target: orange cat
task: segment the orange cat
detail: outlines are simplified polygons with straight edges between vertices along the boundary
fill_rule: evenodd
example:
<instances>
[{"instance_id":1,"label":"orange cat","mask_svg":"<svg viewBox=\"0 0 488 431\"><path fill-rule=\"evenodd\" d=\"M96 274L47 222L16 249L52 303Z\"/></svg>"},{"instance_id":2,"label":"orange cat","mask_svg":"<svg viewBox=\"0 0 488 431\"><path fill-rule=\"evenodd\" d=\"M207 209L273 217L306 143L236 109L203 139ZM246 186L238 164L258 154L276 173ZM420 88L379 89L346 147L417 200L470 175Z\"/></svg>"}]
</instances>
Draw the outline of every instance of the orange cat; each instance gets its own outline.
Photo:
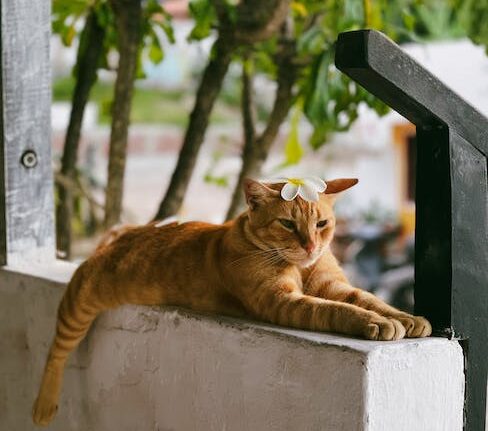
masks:
<instances>
[{"instance_id":1,"label":"orange cat","mask_svg":"<svg viewBox=\"0 0 488 431\"><path fill-rule=\"evenodd\" d=\"M237 316L247 316L281 325L311 330L336 332L376 340L397 340L403 337L423 337L431 334L431 326L426 319L409 315L386 304L371 294L351 286L329 250L335 227L333 205L337 194L358 183L354 178L329 181L318 202L308 202L299 197L287 202L279 195L283 184L264 184L250 180L246 182L245 189L249 210L235 220L221 225L193 222L161 226L157 223L123 229L106 240L89 259L78 268L69 284L59 307L55 339L50 350L38 397L33 410L34 423L47 426L56 413L65 363L70 352L78 345L96 316L102 311L125 304L163 304L187 307L194 310Z\"/></svg>"}]
</instances>

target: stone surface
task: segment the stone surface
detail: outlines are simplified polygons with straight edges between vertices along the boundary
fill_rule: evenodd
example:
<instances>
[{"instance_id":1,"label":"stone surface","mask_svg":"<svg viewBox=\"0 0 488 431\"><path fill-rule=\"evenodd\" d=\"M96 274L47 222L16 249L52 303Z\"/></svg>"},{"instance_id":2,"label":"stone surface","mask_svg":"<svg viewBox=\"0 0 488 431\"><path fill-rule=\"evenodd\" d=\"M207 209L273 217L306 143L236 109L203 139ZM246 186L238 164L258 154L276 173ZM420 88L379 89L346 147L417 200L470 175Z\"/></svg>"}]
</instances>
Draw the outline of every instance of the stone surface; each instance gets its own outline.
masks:
<instances>
[{"instance_id":1,"label":"stone surface","mask_svg":"<svg viewBox=\"0 0 488 431\"><path fill-rule=\"evenodd\" d=\"M169 308L127 306L101 315L69 362L58 415L49 430L118 430L158 431L225 430L233 431L256 430L369 430L461 430L464 386L463 355L457 342L439 338L382 343L288 329L246 321L197 314ZM29 268L30 275L21 274L26 268L0 269L0 430L34 430L30 416L31 406L36 395L47 351L53 334L56 310L66 282L75 266L58 261L50 267Z\"/></svg>"}]
</instances>

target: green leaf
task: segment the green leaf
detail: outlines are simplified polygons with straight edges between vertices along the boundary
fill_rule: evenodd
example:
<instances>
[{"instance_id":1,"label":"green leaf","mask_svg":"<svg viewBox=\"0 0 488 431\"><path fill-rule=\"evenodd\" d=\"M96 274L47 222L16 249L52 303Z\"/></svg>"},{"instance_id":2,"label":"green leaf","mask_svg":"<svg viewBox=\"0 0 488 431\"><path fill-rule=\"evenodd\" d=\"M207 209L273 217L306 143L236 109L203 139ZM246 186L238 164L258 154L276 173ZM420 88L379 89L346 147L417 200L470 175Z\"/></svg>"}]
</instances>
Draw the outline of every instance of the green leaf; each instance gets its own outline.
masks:
<instances>
[{"instance_id":1,"label":"green leaf","mask_svg":"<svg viewBox=\"0 0 488 431\"><path fill-rule=\"evenodd\" d=\"M229 183L229 179L227 175L216 175L214 172L222 159L225 153L219 149L213 152L211 156L211 160L209 166L204 174L203 178L206 183L215 185L219 187L228 187Z\"/></svg>"},{"instance_id":2,"label":"green leaf","mask_svg":"<svg viewBox=\"0 0 488 431\"><path fill-rule=\"evenodd\" d=\"M62 16L66 17L71 16L79 16L83 14L90 6L93 0L53 0L52 5L52 16Z\"/></svg>"},{"instance_id":3,"label":"green leaf","mask_svg":"<svg viewBox=\"0 0 488 431\"><path fill-rule=\"evenodd\" d=\"M329 88L329 68L332 58L330 51L325 51L316 59L315 63L312 67L306 83L304 105L305 109L305 113L312 125L316 125L327 119L329 115L328 108L328 104L330 99Z\"/></svg>"},{"instance_id":4,"label":"green leaf","mask_svg":"<svg viewBox=\"0 0 488 431\"><path fill-rule=\"evenodd\" d=\"M195 21L195 25L190 34L188 38L190 40L201 40L207 37L211 34L212 27L216 22L216 16L214 8L209 0L192 0L189 4L190 13L193 17Z\"/></svg>"},{"instance_id":5,"label":"green leaf","mask_svg":"<svg viewBox=\"0 0 488 431\"><path fill-rule=\"evenodd\" d=\"M225 176L214 176L208 173L207 172L204 176L204 180L206 183L216 185L216 186L225 188L228 187L229 183L229 178Z\"/></svg>"},{"instance_id":6,"label":"green leaf","mask_svg":"<svg viewBox=\"0 0 488 431\"><path fill-rule=\"evenodd\" d=\"M164 11L160 3L156 0L147 0L144 9L145 13L149 16L155 14L162 14L165 12Z\"/></svg>"},{"instance_id":7,"label":"green leaf","mask_svg":"<svg viewBox=\"0 0 488 431\"><path fill-rule=\"evenodd\" d=\"M52 29L53 33L61 35L63 31L64 28L66 27L65 22L65 17L58 17L52 21Z\"/></svg>"},{"instance_id":8,"label":"green leaf","mask_svg":"<svg viewBox=\"0 0 488 431\"><path fill-rule=\"evenodd\" d=\"M326 45L326 38L324 33L322 29L317 26L313 26L308 30L303 33L298 39L297 45L297 49L298 53L303 54L310 54L315 55L323 52L324 48Z\"/></svg>"},{"instance_id":9,"label":"green leaf","mask_svg":"<svg viewBox=\"0 0 488 431\"><path fill-rule=\"evenodd\" d=\"M297 15L301 17L305 17L309 14L308 13L306 6L302 3L304 2L295 1L292 1L291 6L292 11Z\"/></svg>"},{"instance_id":10,"label":"green leaf","mask_svg":"<svg viewBox=\"0 0 488 431\"><path fill-rule=\"evenodd\" d=\"M404 24L407 30L412 32L414 31L416 19L415 18L410 12L408 9L406 9L402 11L403 24Z\"/></svg>"},{"instance_id":11,"label":"green leaf","mask_svg":"<svg viewBox=\"0 0 488 431\"><path fill-rule=\"evenodd\" d=\"M152 43L149 49L149 55L148 53L149 58L153 64L159 64L164 58L164 53L159 42L157 43Z\"/></svg>"},{"instance_id":12,"label":"green leaf","mask_svg":"<svg viewBox=\"0 0 488 431\"><path fill-rule=\"evenodd\" d=\"M69 26L67 26L62 29L61 36L62 41L64 45L68 47L72 45L73 40L76 35L76 31L74 23Z\"/></svg>"},{"instance_id":13,"label":"green leaf","mask_svg":"<svg viewBox=\"0 0 488 431\"><path fill-rule=\"evenodd\" d=\"M174 44L176 40L174 35L174 31L170 21L164 21L160 23L160 26L163 30L170 43Z\"/></svg>"},{"instance_id":14,"label":"green leaf","mask_svg":"<svg viewBox=\"0 0 488 431\"><path fill-rule=\"evenodd\" d=\"M137 56L136 67L136 79L142 79L146 78L146 74L143 65L141 50L140 49Z\"/></svg>"},{"instance_id":15,"label":"green leaf","mask_svg":"<svg viewBox=\"0 0 488 431\"><path fill-rule=\"evenodd\" d=\"M285 159L284 166L293 165L299 163L303 156L304 151L300 143L299 136L299 126L300 120L302 116L301 102L295 107L295 109L291 121L290 126L290 130L285 146Z\"/></svg>"},{"instance_id":16,"label":"green leaf","mask_svg":"<svg viewBox=\"0 0 488 431\"><path fill-rule=\"evenodd\" d=\"M324 125L319 125L315 127L309 141L310 146L315 150L319 148L323 145L326 140L328 135L329 129L326 124L322 124Z\"/></svg>"}]
</instances>

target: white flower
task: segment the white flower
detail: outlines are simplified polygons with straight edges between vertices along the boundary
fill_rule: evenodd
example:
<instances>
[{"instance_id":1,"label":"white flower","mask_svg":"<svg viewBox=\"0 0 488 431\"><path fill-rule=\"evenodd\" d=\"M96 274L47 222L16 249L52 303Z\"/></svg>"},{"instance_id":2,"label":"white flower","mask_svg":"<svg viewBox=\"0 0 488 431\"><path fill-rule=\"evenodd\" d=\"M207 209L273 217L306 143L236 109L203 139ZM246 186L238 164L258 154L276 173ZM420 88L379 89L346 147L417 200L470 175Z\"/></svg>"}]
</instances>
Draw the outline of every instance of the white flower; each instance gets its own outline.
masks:
<instances>
[{"instance_id":1,"label":"white flower","mask_svg":"<svg viewBox=\"0 0 488 431\"><path fill-rule=\"evenodd\" d=\"M284 182L285 184L281 190L281 195L284 200L288 201L292 201L298 196L307 201L316 202L319 200L319 194L325 191L328 185L321 179L317 177L305 177L303 178L284 178L271 182L276 183L280 183Z\"/></svg>"}]
</instances>

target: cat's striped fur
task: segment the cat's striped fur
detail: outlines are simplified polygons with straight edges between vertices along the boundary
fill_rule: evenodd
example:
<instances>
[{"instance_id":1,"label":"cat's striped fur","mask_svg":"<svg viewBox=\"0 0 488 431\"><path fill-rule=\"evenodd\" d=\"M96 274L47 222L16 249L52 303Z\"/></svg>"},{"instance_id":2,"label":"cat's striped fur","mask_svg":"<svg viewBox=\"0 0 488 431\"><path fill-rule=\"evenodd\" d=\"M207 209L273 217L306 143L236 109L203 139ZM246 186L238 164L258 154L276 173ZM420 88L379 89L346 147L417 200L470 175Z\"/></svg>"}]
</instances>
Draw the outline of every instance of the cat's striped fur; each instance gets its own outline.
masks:
<instances>
[{"instance_id":1,"label":"cat's striped fur","mask_svg":"<svg viewBox=\"0 0 488 431\"><path fill-rule=\"evenodd\" d=\"M77 269L59 306L56 334L48 358L38 397L33 410L34 423L46 426L53 418L56 412L64 367L69 354L79 343L95 318L102 311L125 304L166 304L188 307L194 310L238 316L250 316L281 325L313 330L337 332L374 340L395 340L405 337L424 337L432 332L427 319L410 315L391 307L372 295L350 285L329 249L335 226L333 207L336 194L354 185L357 180L341 179L328 182L326 193L322 194L318 203L305 202L300 197L288 203L279 197L279 185L266 185L253 181L246 182L246 194L250 209L235 220L222 225L214 225L196 222L164 225L153 223L144 226L124 228L110 234L93 255Z\"/></svg>"}]
</instances>

